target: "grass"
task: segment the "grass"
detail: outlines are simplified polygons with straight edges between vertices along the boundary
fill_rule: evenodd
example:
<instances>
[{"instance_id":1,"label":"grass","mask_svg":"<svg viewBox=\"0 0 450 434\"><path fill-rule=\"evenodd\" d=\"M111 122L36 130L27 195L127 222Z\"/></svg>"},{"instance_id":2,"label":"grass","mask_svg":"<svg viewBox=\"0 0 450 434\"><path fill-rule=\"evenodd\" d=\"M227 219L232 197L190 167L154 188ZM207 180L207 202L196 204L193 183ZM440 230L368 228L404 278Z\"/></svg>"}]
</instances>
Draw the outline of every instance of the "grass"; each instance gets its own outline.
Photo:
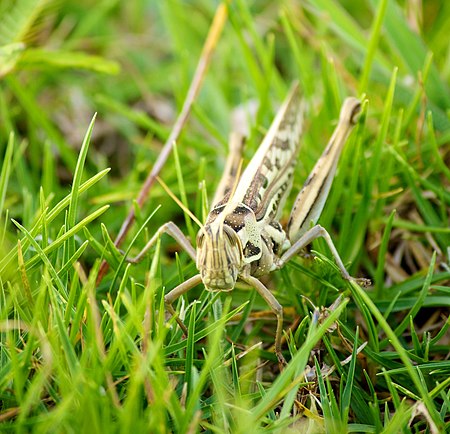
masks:
<instances>
[{"instance_id":1,"label":"grass","mask_svg":"<svg viewBox=\"0 0 450 434\"><path fill-rule=\"evenodd\" d=\"M265 303L253 290L239 283L232 293L210 294L200 285L178 300L175 306L188 328L188 338L164 312L163 294L195 274L195 264L170 238L163 236L140 264L127 264L122 254L135 255L162 224L172 219L195 242L196 224L157 182L141 208L136 203L139 190L158 157L182 108L218 4L206 1L118 2L7 0L0 7L0 147L3 158L0 177L0 432L288 432L441 433L450 427L450 307L450 182L449 55L446 34L450 18L449 2L430 0L420 10L416 3L374 0L359 3L331 0L310 0L303 2L229 1L226 21L211 46L211 59L189 117L158 176L202 222L224 166L232 116L249 125L244 162L254 153L292 81L299 79L309 112L292 197L285 208L284 223L295 195L329 139L345 95L356 95L364 100L362 115L344 150L334 184L320 221L328 229L352 275L373 279L369 289L343 281L323 241L313 243L313 256L292 260L285 268L270 275L266 283L283 306L287 367L280 373L273 350L276 321ZM119 252L112 243L131 206L137 218ZM110 265L100 282L99 272L103 259ZM259 103L254 115L249 110L251 101Z\"/></svg>"}]
</instances>

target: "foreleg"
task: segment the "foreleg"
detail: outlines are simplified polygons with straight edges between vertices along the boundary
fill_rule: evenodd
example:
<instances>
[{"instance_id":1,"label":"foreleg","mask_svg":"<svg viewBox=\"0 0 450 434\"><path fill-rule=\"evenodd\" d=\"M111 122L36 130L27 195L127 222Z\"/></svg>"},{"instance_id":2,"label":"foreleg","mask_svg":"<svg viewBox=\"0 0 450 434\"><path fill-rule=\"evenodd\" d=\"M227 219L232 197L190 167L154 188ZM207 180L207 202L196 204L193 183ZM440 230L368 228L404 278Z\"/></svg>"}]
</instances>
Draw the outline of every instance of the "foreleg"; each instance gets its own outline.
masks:
<instances>
[{"instance_id":1,"label":"foreleg","mask_svg":"<svg viewBox=\"0 0 450 434\"><path fill-rule=\"evenodd\" d=\"M166 233L172 237L189 255L195 262L196 258L196 252L189 240L173 222L168 222L161 226L147 243L141 252L135 258L127 258L127 262L135 263L139 262L156 242L162 234ZM187 334L187 329L183 322L179 317L172 305L172 303L182 295L202 281L200 275L195 275L195 276L187 280L176 287L163 297L167 311L174 317L185 334Z\"/></svg>"},{"instance_id":2,"label":"foreleg","mask_svg":"<svg viewBox=\"0 0 450 434\"><path fill-rule=\"evenodd\" d=\"M164 296L164 300L167 311L173 316L185 334L187 335L188 331L185 325L171 304L176 300L182 295L201 282L201 277L199 273L179 285L172 290Z\"/></svg>"},{"instance_id":3,"label":"foreleg","mask_svg":"<svg viewBox=\"0 0 450 434\"><path fill-rule=\"evenodd\" d=\"M277 324L275 340L275 352L281 367L286 366L286 361L282 354L281 349L281 343L283 327L283 309L281 305L268 288L256 278L252 276L240 276L240 279L244 281L254 288L259 293L269 306L277 318Z\"/></svg>"},{"instance_id":4,"label":"foreleg","mask_svg":"<svg viewBox=\"0 0 450 434\"><path fill-rule=\"evenodd\" d=\"M166 233L172 237L189 255L195 262L196 258L196 252L194 248L191 244L189 240L182 232L174 223L170 221L161 226L147 243L140 253L136 257L132 258L127 258L127 262L135 263L140 262L145 255L148 251L156 242L162 234Z\"/></svg>"}]
</instances>

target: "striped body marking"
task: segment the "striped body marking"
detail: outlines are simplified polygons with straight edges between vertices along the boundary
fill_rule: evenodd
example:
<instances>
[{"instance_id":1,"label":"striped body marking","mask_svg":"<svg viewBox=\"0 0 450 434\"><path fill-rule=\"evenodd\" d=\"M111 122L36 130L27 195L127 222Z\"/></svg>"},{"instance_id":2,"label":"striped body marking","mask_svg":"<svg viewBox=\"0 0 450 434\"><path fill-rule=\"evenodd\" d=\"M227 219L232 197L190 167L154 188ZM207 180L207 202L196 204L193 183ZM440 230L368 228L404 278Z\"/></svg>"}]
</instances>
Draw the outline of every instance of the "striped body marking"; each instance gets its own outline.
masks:
<instances>
[{"instance_id":1,"label":"striped body marking","mask_svg":"<svg viewBox=\"0 0 450 434\"><path fill-rule=\"evenodd\" d=\"M289 246L285 232L278 221L286 199L291 189L293 177L299 149L299 141L303 124L303 105L300 100L298 85L294 85L276 117L258 150L243 173L233 193L228 188L228 194L213 207L208 216L204 228L200 229L197 241L197 263L203 282L209 290L232 290L239 274L248 274L254 276L260 276L273 270L276 257Z\"/></svg>"}]
</instances>

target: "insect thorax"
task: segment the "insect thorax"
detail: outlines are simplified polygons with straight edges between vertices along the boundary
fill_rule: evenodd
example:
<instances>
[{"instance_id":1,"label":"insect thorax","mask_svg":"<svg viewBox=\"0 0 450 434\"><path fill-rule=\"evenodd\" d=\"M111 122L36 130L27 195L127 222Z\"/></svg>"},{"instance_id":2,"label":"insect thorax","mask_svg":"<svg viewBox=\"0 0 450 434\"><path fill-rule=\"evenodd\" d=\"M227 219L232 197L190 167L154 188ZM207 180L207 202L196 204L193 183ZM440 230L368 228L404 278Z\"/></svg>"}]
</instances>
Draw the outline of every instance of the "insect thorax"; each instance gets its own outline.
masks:
<instances>
[{"instance_id":1,"label":"insect thorax","mask_svg":"<svg viewBox=\"0 0 450 434\"><path fill-rule=\"evenodd\" d=\"M276 221L258 223L252 209L242 203L232 204L220 204L212 209L203 228L199 232L197 239L197 266L200 271L204 283L207 288L213 290L229 290L233 288L239 274L246 274L256 276L266 274L273 270L276 260L281 252L286 246L286 235L280 224Z\"/></svg>"}]
</instances>

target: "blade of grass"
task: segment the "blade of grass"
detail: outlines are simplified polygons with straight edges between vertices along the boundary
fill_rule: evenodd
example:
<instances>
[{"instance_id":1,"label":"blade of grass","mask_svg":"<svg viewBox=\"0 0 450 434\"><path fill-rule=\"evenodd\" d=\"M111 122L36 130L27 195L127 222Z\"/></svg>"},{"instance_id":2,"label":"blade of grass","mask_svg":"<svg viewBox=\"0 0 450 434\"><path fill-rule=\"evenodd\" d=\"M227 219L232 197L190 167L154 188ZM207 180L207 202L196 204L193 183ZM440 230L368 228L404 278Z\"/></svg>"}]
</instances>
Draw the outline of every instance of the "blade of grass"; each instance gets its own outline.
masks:
<instances>
[{"instance_id":1,"label":"blade of grass","mask_svg":"<svg viewBox=\"0 0 450 434\"><path fill-rule=\"evenodd\" d=\"M379 0L377 6L374 20L373 20L366 52L364 64L362 70L362 75L359 81L359 94L367 93L368 89L369 77L377 49L379 45L381 32L385 17L388 4L388 0Z\"/></svg>"},{"instance_id":2,"label":"blade of grass","mask_svg":"<svg viewBox=\"0 0 450 434\"><path fill-rule=\"evenodd\" d=\"M396 336L400 336L408 326L410 323L410 318L414 318L422 307L425 299L429 293L430 289L431 282L434 271L436 259L436 252L433 252L429 268L422 288L416 299L416 302L398 326L395 328L394 333ZM381 343L385 345L389 342L386 341Z\"/></svg>"},{"instance_id":3,"label":"blade of grass","mask_svg":"<svg viewBox=\"0 0 450 434\"><path fill-rule=\"evenodd\" d=\"M195 333L195 321L196 307L196 303L194 302L191 308L191 314L189 320L188 329L188 333L186 345L185 373L183 383L187 384L187 391L188 397L194 388L192 376L193 364L194 355Z\"/></svg>"},{"instance_id":4,"label":"blade of grass","mask_svg":"<svg viewBox=\"0 0 450 434\"><path fill-rule=\"evenodd\" d=\"M386 36L408 68L411 75L415 76L425 63L428 51L422 39L416 33L412 31L405 18L397 2L387 2L387 11L385 16L384 25ZM435 66L431 64L429 79L426 85L426 92L430 99L436 103L440 108L450 107L450 95L447 87L441 79ZM370 3L375 7L379 4L381 0L370 0Z\"/></svg>"},{"instance_id":5,"label":"blade of grass","mask_svg":"<svg viewBox=\"0 0 450 434\"><path fill-rule=\"evenodd\" d=\"M393 223L396 212L396 210L393 210L390 215L387 221L383 234L381 242L379 249L378 254L377 266L375 274L375 292L377 299L382 299L384 290L384 271L386 260L386 256L392 228Z\"/></svg>"},{"instance_id":6,"label":"blade of grass","mask_svg":"<svg viewBox=\"0 0 450 434\"><path fill-rule=\"evenodd\" d=\"M15 141L13 132L12 134L11 132L3 159L2 167L0 175L0 221L3 214L5 200L11 169L11 164L14 146Z\"/></svg>"},{"instance_id":7,"label":"blade of grass","mask_svg":"<svg viewBox=\"0 0 450 434\"><path fill-rule=\"evenodd\" d=\"M353 350L352 352L350 365L348 371L346 375L345 387L343 391L340 406L340 415L341 419L346 426L348 422L350 408L352 393L354 387L355 379L356 361L357 357L358 343L359 327L356 328L355 339L353 345Z\"/></svg>"},{"instance_id":8,"label":"blade of grass","mask_svg":"<svg viewBox=\"0 0 450 434\"><path fill-rule=\"evenodd\" d=\"M258 419L262 417L269 411L275 408L279 401L289 394L289 399L284 400L282 412L290 412L297 393L290 393L303 379L303 372L310 356L311 351L326 331L337 319L341 315L349 300L344 300L340 306L334 311L318 326L315 324L311 324L306 340L292 359L288 365L275 380L265 396L253 407L253 415Z\"/></svg>"},{"instance_id":9,"label":"blade of grass","mask_svg":"<svg viewBox=\"0 0 450 434\"><path fill-rule=\"evenodd\" d=\"M25 234L25 236L36 251L37 253L35 257L37 263L37 260L41 260L50 274L54 282L58 289L60 296L64 298L67 298L66 288L65 288L54 267L47 256L48 252L45 252L40 246L31 234L19 223L12 218L12 222Z\"/></svg>"},{"instance_id":10,"label":"blade of grass","mask_svg":"<svg viewBox=\"0 0 450 434\"><path fill-rule=\"evenodd\" d=\"M186 209L189 209L184 182L179 156L176 141L173 145L173 149L175 164L177 178L180 192L181 200ZM186 225L191 241L195 239L195 233L190 216L186 212L184 212Z\"/></svg>"},{"instance_id":11,"label":"blade of grass","mask_svg":"<svg viewBox=\"0 0 450 434\"><path fill-rule=\"evenodd\" d=\"M48 212L46 216L46 221L48 225L51 222L67 207L70 202L70 193L56 205L52 210ZM100 181L111 169L105 169L95 175L80 186L79 190L80 194L84 192ZM4 270L8 265L17 255L17 250L13 248L0 262L0 272ZM33 228L29 231L31 235L36 236L40 229L42 223L39 219L36 224L32 227ZM25 236L21 241L23 249L26 250L30 244Z\"/></svg>"},{"instance_id":12,"label":"blade of grass","mask_svg":"<svg viewBox=\"0 0 450 434\"><path fill-rule=\"evenodd\" d=\"M110 205L105 205L94 212L82 220L74 226L69 230L65 231L62 235L57 238L49 245L45 249L41 249L44 255L48 255L52 252L59 248L65 241L72 237L78 232L109 209ZM39 255L35 255L26 262L26 266L28 269L35 266L39 261L40 257ZM27 238L34 248L34 243L32 243L30 236L34 240L31 233L27 231Z\"/></svg>"},{"instance_id":13,"label":"blade of grass","mask_svg":"<svg viewBox=\"0 0 450 434\"><path fill-rule=\"evenodd\" d=\"M407 351L406 351L394 332L368 295L359 286L352 282L349 283L353 294L358 294L358 297L362 299L367 306L372 315L374 316L385 333L391 344L397 352L398 356L406 367L409 376L420 394L420 398L425 405L433 421L439 429L443 429L442 421L441 421L432 401L428 391L423 385L419 377L415 368L411 362Z\"/></svg>"},{"instance_id":14,"label":"blade of grass","mask_svg":"<svg viewBox=\"0 0 450 434\"><path fill-rule=\"evenodd\" d=\"M174 143L179 136L188 118L197 95L200 90L204 77L226 21L227 15L227 7L226 3L220 3L217 9L202 51L196 70L181 111L169 136L160 154L151 171L144 182L136 200L139 207L144 204L148 196L150 190L171 152ZM115 241L116 246L120 245L131 227L135 214L134 208L132 207L123 223ZM103 262L99 275L100 281L106 271L107 265Z\"/></svg>"},{"instance_id":15,"label":"blade of grass","mask_svg":"<svg viewBox=\"0 0 450 434\"><path fill-rule=\"evenodd\" d=\"M385 100L380 130L374 148L370 166L368 168L368 175L365 187L363 200L369 204L375 184L380 172L381 157L388 132L397 78L397 68L394 68L392 75L390 85ZM371 208L372 207L359 206L354 220L353 225L359 229L356 234L349 233L350 239L354 241L347 244L353 249L352 252L344 251L344 257L348 258L352 261L357 257L358 251L356 247L361 245L363 240L361 238L365 235ZM354 240L355 235L360 238Z\"/></svg>"},{"instance_id":16,"label":"blade of grass","mask_svg":"<svg viewBox=\"0 0 450 434\"><path fill-rule=\"evenodd\" d=\"M79 190L81 183L83 172L93 128L97 114L94 114L83 140L79 155L76 163L69 203L68 210L67 229L69 230L75 226L76 219L78 210ZM72 256L75 251L75 240L69 237L67 245L67 255Z\"/></svg>"}]
</instances>

